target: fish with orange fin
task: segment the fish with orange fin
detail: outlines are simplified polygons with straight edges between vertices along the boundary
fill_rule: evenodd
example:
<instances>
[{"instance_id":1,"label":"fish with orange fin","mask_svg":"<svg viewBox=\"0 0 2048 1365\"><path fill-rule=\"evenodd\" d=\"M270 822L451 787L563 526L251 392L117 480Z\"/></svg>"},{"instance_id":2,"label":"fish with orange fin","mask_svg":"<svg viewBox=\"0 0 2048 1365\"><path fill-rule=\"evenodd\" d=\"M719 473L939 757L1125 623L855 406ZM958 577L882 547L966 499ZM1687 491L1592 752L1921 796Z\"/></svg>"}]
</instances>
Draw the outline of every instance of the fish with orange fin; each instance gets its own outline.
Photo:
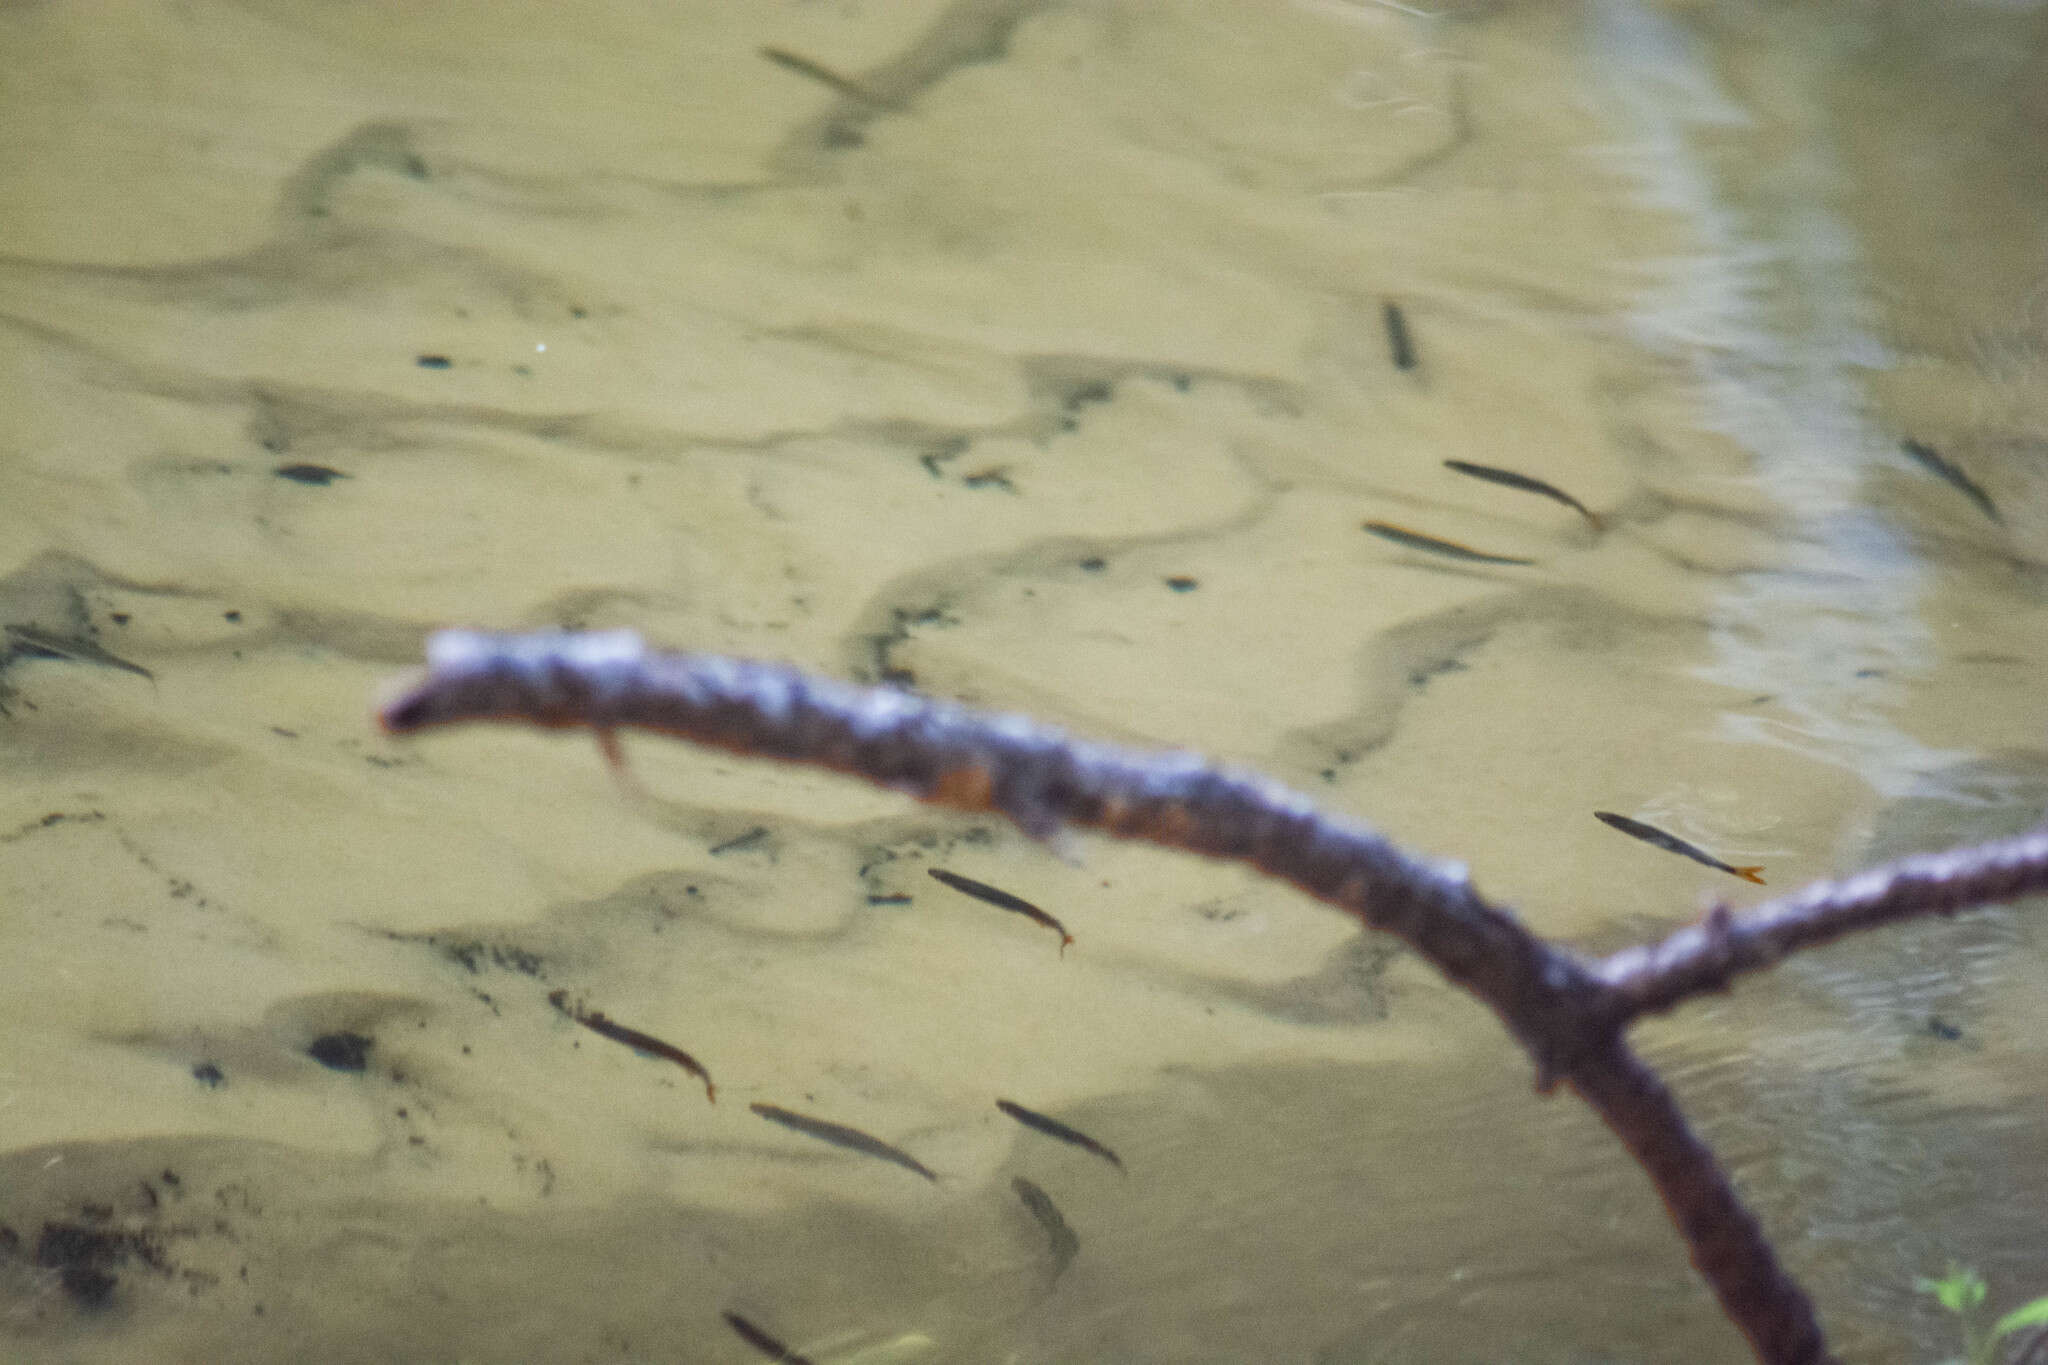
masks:
<instances>
[{"instance_id":1,"label":"fish with orange fin","mask_svg":"<svg viewBox=\"0 0 2048 1365\"><path fill-rule=\"evenodd\" d=\"M1677 854L1758 885L1765 885L1761 865L1740 866L1732 865L1686 841L1648 824L1613 812L1594 811L1595 818L1615 829L1666 851Z\"/></svg>"}]
</instances>

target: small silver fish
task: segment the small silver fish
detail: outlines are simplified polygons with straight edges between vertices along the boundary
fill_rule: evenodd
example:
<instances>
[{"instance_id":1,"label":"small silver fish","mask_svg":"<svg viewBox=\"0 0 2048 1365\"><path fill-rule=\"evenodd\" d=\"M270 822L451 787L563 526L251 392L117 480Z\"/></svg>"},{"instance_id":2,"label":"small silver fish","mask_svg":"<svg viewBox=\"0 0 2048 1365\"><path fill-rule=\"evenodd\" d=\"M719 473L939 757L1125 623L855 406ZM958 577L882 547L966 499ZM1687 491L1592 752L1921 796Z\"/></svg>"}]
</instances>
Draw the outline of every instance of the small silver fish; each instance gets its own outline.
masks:
<instances>
[{"instance_id":1,"label":"small silver fish","mask_svg":"<svg viewBox=\"0 0 2048 1365\"><path fill-rule=\"evenodd\" d=\"M734 1332L744 1341L770 1360L785 1365L812 1365L808 1358L795 1352L773 1335L736 1312L725 1310L722 1315Z\"/></svg>"},{"instance_id":2,"label":"small silver fish","mask_svg":"<svg viewBox=\"0 0 2048 1365\"><path fill-rule=\"evenodd\" d=\"M1022 915L1061 935L1060 953L1074 942L1074 938L1054 916L1027 901L1003 890L941 868L927 868L928 875L953 889L1008 911Z\"/></svg>"},{"instance_id":3,"label":"small silver fish","mask_svg":"<svg viewBox=\"0 0 2048 1365\"><path fill-rule=\"evenodd\" d=\"M89 639L78 636L60 635L28 624L9 624L4 627L6 637L13 647L9 652L34 654L107 667L131 673L153 682L154 676L150 670L114 655Z\"/></svg>"},{"instance_id":4,"label":"small silver fish","mask_svg":"<svg viewBox=\"0 0 2048 1365\"><path fill-rule=\"evenodd\" d=\"M602 1036L622 1044L645 1056L674 1063L699 1080L705 1087L708 1100L715 1104L715 1085L707 1070L690 1054L675 1046L636 1029L615 1022L599 1011L585 1011L570 1002L566 990L556 990L548 996L549 1003L567 1017Z\"/></svg>"},{"instance_id":5,"label":"small silver fish","mask_svg":"<svg viewBox=\"0 0 2048 1365\"><path fill-rule=\"evenodd\" d=\"M1988 493L1960 468L1950 462L1931 446L1923 442L1909 438L1900 443L1903 453L1927 470L1965 495L1994 522L2002 524L2002 517Z\"/></svg>"},{"instance_id":6,"label":"small silver fish","mask_svg":"<svg viewBox=\"0 0 2048 1365\"><path fill-rule=\"evenodd\" d=\"M809 1136L896 1164L936 1183L937 1175L909 1154L894 1146L854 1128L790 1111L768 1103L753 1103L749 1108L757 1115Z\"/></svg>"},{"instance_id":7,"label":"small silver fish","mask_svg":"<svg viewBox=\"0 0 2048 1365\"><path fill-rule=\"evenodd\" d=\"M1546 482L1510 470L1457 460L1446 460L1444 466L1456 472L1502 486L1539 495L1560 503L1580 513L1597 530L1604 529L1601 518L1572 495Z\"/></svg>"},{"instance_id":8,"label":"small silver fish","mask_svg":"<svg viewBox=\"0 0 2048 1365\"><path fill-rule=\"evenodd\" d=\"M1531 559L1496 555L1378 521L1366 521L1362 528L1369 533L1407 548L1424 551L1467 562L1515 566L1528 566L1537 563Z\"/></svg>"},{"instance_id":9,"label":"small silver fish","mask_svg":"<svg viewBox=\"0 0 2048 1365\"><path fill-rule=\"evenodd\" d=\"M778 47L766 46L759 49L760 56L784 68L821 84L846 98L880 109L895 109L900 107L898 102L878 94L811 59Z\"/></svg>"},{"instance_id":10,"label":"small silver fish","mask_svg":"<svg viewBox=\"0 0 2048 1365\"><path fill-rule=\"evenodd\" d=\"M1086 1134L1048 1116L1006 1099L997 1099L996 1104L1001 1111L1025 1126L1051 1137L1078 1147L1104 1159L1121 1172L1125 1169L1121 1160L1114 1151Z\"/></svg>"},{"instance_id":11,"label":"small silver fish","mask_svg":"<svg viewBox=\"0 0 2048 1365\"><path fill-rule=\"evenodd\" d=\"M1415 369L1419 361L1405 318L1404 312L1398 303L1388 300L1383 303L1383 320L1388 340L1391 359L1396 368L1405 371Z\"/></svg>"}]
</instances>

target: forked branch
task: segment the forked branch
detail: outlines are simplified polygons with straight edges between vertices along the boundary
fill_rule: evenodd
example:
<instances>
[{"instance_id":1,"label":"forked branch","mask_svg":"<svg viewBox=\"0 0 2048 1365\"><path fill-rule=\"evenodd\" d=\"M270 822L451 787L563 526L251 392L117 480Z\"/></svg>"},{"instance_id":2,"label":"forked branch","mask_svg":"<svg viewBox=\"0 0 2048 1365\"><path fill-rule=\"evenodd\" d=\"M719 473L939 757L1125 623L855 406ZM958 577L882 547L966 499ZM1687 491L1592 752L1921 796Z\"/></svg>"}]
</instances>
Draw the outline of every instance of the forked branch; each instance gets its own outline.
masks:
<instances>
[{"instance_id":1,"label":"forked branch","mask_svg":"<svg viewBox=\"0 0 2048 1365\"><path fill-rule=\"evenodd\" d=\"M1693 995L1725 989L1735 975L1769 968L1793 951L1823 944L1850 933L1910 918L1946 914L2048 892L2048 828L2023 835L1946 852L1913 855L1836 881L1822 881L1734 916L1721 908L1658 943L1626 949L1593 966L1595 976L1620 996L1630 1017L1668 1010Z\"/></svg>"},{"instance_id":2,"label":"forked branch","mask_svg":"<svg viewBox=\"0 0 2048 1365\"><path fill-rule=\"evenodd\" d=\"M479 719L592 729L616 763L615 730L634 726L743 754L825 766L942 806L1003 814L1040 840L1073 825L1247 863L1398 938L1493 1010L1534 1060L1541 1090L1562 1079L1604 1119L1655 1183L1701 1274L1763 1362L1798 1365L1830 1359L1811 1305L1661 1082L1620 1036L1632 1019L1772 963L1794 949L1911 914L1942 913L2048 889L2048 834L1902 863L1837 884L1823 883L1738 919L1723 910L1663 943L1590 964L1528 932L1508 910L1481 898L1461 865L1421 861L1359 822L1321 812L1301 793L1187 753L1147 753L1075 739L1024 718L984 713L896 689L852 687L776 665L713 656L654 654L631 632L505 636L449 631L429 640L428 670L381 706L380 721L393 734Z\"/></svg>"}]
</instances>

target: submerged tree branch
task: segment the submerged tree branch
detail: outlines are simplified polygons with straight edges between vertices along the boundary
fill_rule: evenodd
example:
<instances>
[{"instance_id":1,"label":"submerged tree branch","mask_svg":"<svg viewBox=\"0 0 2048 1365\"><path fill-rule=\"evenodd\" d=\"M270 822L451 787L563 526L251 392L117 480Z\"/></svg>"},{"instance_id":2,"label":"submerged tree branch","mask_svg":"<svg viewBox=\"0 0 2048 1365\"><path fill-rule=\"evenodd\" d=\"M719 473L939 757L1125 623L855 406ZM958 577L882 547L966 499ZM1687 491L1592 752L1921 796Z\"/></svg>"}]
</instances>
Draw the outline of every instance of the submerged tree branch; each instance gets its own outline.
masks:
<instances>
[{"instance_id":1,"label":"submerged tree branch","mask_svg":"<svg viewBox=\"0 0 2048 1365\"><path fill-rule=\"evenodd\" d=\"M426 678L382 707L381 722L392 733L481 718L595 730L603 738L620 727L641 727L739 753L822 765L957 810L1000 812L1041 840L1071 825L1251 864L1405 941L1443 973L1492 1007L1535 1059L1544 1089L1582 1051L1602 1046L1614 1031L1604 988L1577 958L1551 947L1475 892L1463 865L1425 862L1397 848L1364 824L1320 813L1306 797L1256 775L1223 768L1191 753L1147 753L1075 739L1021 717L986 714L893 688L862 688L815 678L784 666L712 656L652 654L629 632L495 636L449 631L432 637Z\"/></svg>"},{"instance_id":2,"label":"submerged tree branch","mask_svg":"<svg viewBox=\"0 0 2048 1365\"><path fill-rule=\"evenodd\" d=\"M1740 1199L1713 1154L1694 1131L1661 1079L1618 1038L1606 1055L1588 1059L1568 1078L1571 1089L1600 1115L1653 1182L1674 1225L1686 1241L1693 1264L1715 1294L1728 1318L1746 1335L1758 1360L1773 1365L1812 1365L1833 1360L1808 1296L1785 1269L1757 1220Z\"/></svg>"},{"instance_id":3,"label":"submerged tree branch","mask_svg":"<svg viewBox=\"0 0 2048 1365\"><path fill-rule=\"evenodd\" d=\"M1418 860L1359 822L1322 813L1301 793L1187 753L1147 753L1075 739L1021 717L994 715L892 689L851 687L780 666L713 656L653 654L630 632L502 636L446 631L429 640L428 670L381 706L380 721L393 734L479 719L592 729L615 764L617 728L644 728L743 754L840 770L937 805L1002 814L1042 840L1071 825L1248 863L1406 942L1450 979L1490 1006L1535 1061L1540 1090L1560 1079L1601 1115L1656 1185L1701 1274L1762 1362L1805 1365L1830 1359L1811 1305L1663 1084L1619 1036L1633 1019L1857 928L2048 890L2048 831L1976 850L1912 859L1839 883L1822 883L1737 919L1723 908L1667 941L1590 964L1528 932L1508 910L1479 896L1462 865Z\"/></svg>"},{"instance_id":4,"label":"submerged tree branch","mask_svg":"<svg viewBox=\"0 0 2048 1365\"><path fill-rule=\"evenodd\" d=\"M1929 914L1952 915L1962 910L2048 892L2048 828L2019 836L1947 852L1914 855L1837 881L1824 881L1734 915L1722 906L1661 942L1625 949L1594 965L1594 975L1617 994L1628 1017L1669 1010L1692 995L1725 989L1736 974L1769 968L1793 951L1822 944L1856 931Z\"/></svg>"}]
</instances>

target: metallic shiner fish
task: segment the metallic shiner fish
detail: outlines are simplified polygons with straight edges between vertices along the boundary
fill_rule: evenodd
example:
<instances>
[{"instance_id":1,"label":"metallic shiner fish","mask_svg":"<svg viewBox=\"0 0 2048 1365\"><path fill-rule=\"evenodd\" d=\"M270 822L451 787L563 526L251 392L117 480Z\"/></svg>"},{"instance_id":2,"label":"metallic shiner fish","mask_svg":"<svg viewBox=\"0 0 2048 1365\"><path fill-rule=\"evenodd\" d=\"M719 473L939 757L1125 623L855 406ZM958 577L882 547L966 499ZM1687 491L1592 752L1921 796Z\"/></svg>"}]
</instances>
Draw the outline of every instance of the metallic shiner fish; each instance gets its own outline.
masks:
<instances>
[{"instance_id":1,"label":"metallic shiner fish","mask_svg":"<svg viewBox=\"0 0 2048 1365\"><path fill-rule=\"evenodd\" d=\"M1467 562L1516 566L1528 566L1537 562L1531 559L1496 555L1378 521L1367 521L1362 526L1367 532L1406 548L1424 551Z\"/></svg>"},{"instance_id":2,"label":"metallic shiner fish","mask_svg":"<svg viewBox=\"0 0 2048 1365\"><path fill-rule=\"evenodd\" d=\"M755 1114L809 1136L896 1164L936 1183L937 1175L909 1154L892 1145L854 1128L793 1112L771 1104L757 1102L749 1106Z\"/></svg>"},{"instance_id":3,"label":"metallic shiner fish","mask_svg":"<svg viewBox=\"0 0 2048 1365\"><path fill-rule=\"evenodd\" d=\"M734 1332L766 1358L784 1365L812 1365L808 1358L797 1353L771 1334L736 1312L728 1310L721 1314Z\"/></svg>"},{"instance_id":4,"label":"metallic shiner fish","mask_svg":"<svg viewBox=\"0 0 2048 1365\"><path fill-rule=\"evenodd\" d=\"M1414 369L1418 363L1418 357L1405 318L1405 314L1398 303L1388 300L1383 303L1383 320L1388 340L1391 359L1396 368L1405 371Z\"/></svg>"},{"instance_id":5,"label":"metallic shiner fish","mask_svg":"<svg viewBox=\"0 0 2048 1365\"><path fill-rule=\"evenodd\" d=\"M687 1052L651 1035L613 1021L600 1011L585 1012L569 1003L566 991L556 990L548 996L549 1002L559 1011L576 1022L605 1037L629 1047L645 1056L672 1062L703 1082L709 1100L715 1104L715 1086L707 1070Z\"/></svg>"},{"instance_id":6,"label":"metallic shiner fish","mask_svg":"<svg viewBox=\"0 0 2048 1365\"><path fill-rule=\"evenodd\" d=\"M997 1099L996 1104L1001 1111L1027 1127L1051 1137L1081 1148L1104 1159L1120 1171L1124 1170L1122 1161L1111 1149L1084 1133L1048 1116L1006 1099Z\"/></svg>"},{"instance_id":7,"label":"metallic shiner fish","mask_svg":"<svg viewBox=\"0 0 2048 1365\"><path fill-rule=\"evenodd\" d=\"M2002 524L2002 516L1989 494L1964 471L1949 461L1930 445L1914 439L1906 439L1900 444L1903 453L1927 470L1965 495L1994 522Z\"/></svg>"},{"instance_id":8,"label":"metallic shiner fish","mask_svg":"<svg viewBox=\"0 0 2048 1365\"><path fill-rule=\"evenodd\" d=\"M888 99L804 56L781 48L767 46L759 49L760 56L784 68L821 84L840 95L877 108L892 109L899 107L896 101Z\"/></svg>"},{"instance_id":9,"label":"metallic shiner fish","mask_svg":"<svg viewBox=\"0 0 2048 1365\"><path fill-rule=\"evenodd\" d=\"M1570 494L1544 481L1506 469L1456 460L1443 461L1446 468L1474 478L1517 490L1536 494L1560 503L1578 512L1598 531L1603 525L1599 516Z\"/></svg>"},{"instance_id":10,"label":"metallic shiner fish","mask_svg":"<svg viewBox=\"0 0 2048 1365\"><path fill-rule=\"evenodd\" d=\"M91 640L78 635L62 635L27 624L9 624L4 627L4 637L9 647L0 650L0 664L14 654L65 659L70 661L97 665L127 672L154 682L154 675L150 670L114 655Z\"/></svg>"},{"instance_id":11,"label":"metallic shiner fish","mask_svg":"<svg viewBox=\"0 0 2048 1365\"><path fill-rule=\"evenodd\" d=\"M1003 890L944 869L927 868L931 877L956 890L998 907L1024 916L1058 933L1061 937L1060 952L1063 957L1065 947L1074 943L1074 938L1055 917L1033 904Z\"/></svg>"}]
</instances>

